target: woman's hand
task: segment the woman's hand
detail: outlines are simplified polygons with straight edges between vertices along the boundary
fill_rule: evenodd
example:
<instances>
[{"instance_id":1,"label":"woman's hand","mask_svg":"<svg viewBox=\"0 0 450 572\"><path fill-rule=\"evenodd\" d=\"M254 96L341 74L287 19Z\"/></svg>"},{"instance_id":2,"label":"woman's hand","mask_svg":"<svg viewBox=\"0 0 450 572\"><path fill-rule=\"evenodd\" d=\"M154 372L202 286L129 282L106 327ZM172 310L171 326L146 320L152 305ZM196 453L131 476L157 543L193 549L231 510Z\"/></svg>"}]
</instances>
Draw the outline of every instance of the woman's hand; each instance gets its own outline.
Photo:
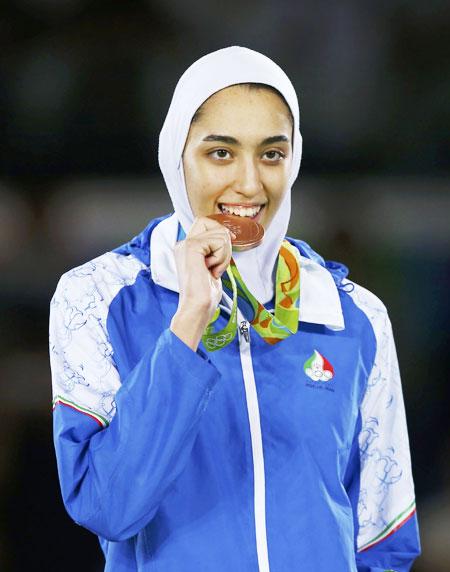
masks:
<instances>
[{"instance_id":1,"label":"woman's hand","mask_svg":"<svg viewBox=\"0 0 450 572\"><path fill-rule=\"evenodd\" d=\"M180 290L178 309L172 320L170 329L195 352L206 327L212 318L222 296L222 286L220 277L229 265L232 254L231 237L235 236L228 229L216 221L205 217L197 217L185 239L176 244L174 251Z\"/></svg>"}]
</instances>

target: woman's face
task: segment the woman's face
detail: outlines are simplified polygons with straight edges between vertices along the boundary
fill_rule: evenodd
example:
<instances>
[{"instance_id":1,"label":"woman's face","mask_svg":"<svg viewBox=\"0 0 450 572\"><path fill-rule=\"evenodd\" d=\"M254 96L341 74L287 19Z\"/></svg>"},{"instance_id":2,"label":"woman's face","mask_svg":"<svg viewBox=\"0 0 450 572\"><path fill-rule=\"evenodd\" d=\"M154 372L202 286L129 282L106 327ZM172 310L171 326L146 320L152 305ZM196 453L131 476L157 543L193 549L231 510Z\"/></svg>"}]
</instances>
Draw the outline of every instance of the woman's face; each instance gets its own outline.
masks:
<instances>
[{"instance_id":1,"label":"woman's face","mask_svg":"<svg viewBox=\"0 0 450 572\"><path fill-rule=\"evenodd\" d=\"M233 85L213 94L203 105L198 119L191 123L183 154L183 165L188 196L194 216L204 216L215 213L230 213L252 218L260 223L267 229L279 207L287 188L292 156L292 127L287 106L278 95L265 89L251 90L244 86Z\"/></svg>"}]
</instances>

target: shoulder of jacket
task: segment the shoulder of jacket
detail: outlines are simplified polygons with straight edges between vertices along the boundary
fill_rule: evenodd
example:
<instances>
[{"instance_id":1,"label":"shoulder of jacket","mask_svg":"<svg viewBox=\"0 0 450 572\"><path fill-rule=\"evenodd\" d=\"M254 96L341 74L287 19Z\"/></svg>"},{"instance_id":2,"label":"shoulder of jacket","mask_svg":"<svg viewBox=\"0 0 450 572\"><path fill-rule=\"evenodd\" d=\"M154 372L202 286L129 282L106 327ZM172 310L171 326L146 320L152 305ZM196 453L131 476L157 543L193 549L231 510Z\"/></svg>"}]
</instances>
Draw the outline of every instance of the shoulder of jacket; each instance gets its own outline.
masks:
<instances>
[{"instance_id":1,"label":"shoulder of jacket","mask_svg":"<svg viewBox=\"0 0 450 572\"><path fill-rule=\"evenodd\" d=\"M118 291L121 287L133 284L139 272L147 267L146 265L131 254L126 255L115 252L108 251L98 256L68 270L61 275L57 283L53 298L63 291L66 296L71 297L80 297L95 288L101 292L104 289Z\"/></svg>"},{"instance_id":2,"label":"shoulder of jacket","mask_svg":"<svg viewBox=\"0 0 450 572\"><path fill-rule=\"evenodd\" d=\"M371 325L377 339L384 335L390 326L390 319L386 305L378 296L368 289L357 283L347 279L342 282L342 290L348 294L359 309L365 314Z\"/></svg>"},{"instance_id":3,"label":"shoulder of jacket","mask_svg":"<svg viewBox=\"0 0 450 572\"><path fill-rule=\"evenodd\" d=\"M378 311L387 313L387 308L383 301L374 293L367 288L349 279L342 280L342 289L349 294L358 305Z\"/></svg>"}]
</instances>

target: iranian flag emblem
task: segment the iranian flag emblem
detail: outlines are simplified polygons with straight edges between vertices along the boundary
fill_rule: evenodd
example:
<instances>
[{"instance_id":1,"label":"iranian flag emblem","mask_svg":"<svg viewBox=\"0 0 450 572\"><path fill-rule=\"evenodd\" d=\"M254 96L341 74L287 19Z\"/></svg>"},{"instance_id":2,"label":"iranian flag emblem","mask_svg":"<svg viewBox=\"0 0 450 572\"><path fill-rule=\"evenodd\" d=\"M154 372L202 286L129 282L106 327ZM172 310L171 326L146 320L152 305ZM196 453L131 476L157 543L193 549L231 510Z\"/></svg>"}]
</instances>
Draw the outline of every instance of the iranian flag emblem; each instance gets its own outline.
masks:
<instances>
[{"instance_id":1,"label":"iranian flag emblem","mask_svg":"<svg viewBox=\"0 0 450 572\"><path fill-rule=\"evenodd\" d=\"M311 378L314 381L329 381L333 378L334 374L334 369L330 362L322 355L316 350L314 350L314 353L305 361L304 366L304 370L307 376Z\"/></svg>"}]
</instances>

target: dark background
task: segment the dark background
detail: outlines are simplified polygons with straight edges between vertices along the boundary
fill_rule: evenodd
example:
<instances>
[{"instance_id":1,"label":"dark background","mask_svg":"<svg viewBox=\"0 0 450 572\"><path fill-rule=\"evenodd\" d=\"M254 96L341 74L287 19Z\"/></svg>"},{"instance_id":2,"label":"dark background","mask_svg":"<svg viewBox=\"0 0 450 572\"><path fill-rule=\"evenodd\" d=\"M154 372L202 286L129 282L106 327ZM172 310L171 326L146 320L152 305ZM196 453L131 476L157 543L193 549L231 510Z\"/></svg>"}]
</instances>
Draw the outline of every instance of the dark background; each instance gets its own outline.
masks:
<instances>
[{"instance_id":1,"label":"dark background","mask_svg":"<svg viewBox=\"0 0 450 572\"><path fill-rule=\"evenodd\" d=\"M178 78L193 61L206 53L235 43L261 51L279 63L293 82L299 97L304 148L300 175L293 190L293 212L290 234L306 240L327 259L340 260L350 267L350 278L376 293L387 306L393 323L402 376L424 553L413 568L415 572L442 572L450 569L448 534L450 528L449 333L450 237L449 60L443 48L450 24L444 1L395 0L371 2L352 0L329 2L306 0L201 2L197 0L109 1L63 0L3 0L0 7L0 375L1 388L0 507L0 570L11 571L102 570L103 559L96 537L73 523L64 511L59 491L51 430L51 384L48 353L48 304L61 273L132 238L155 216L172 210L157 163L158 136Z\"/></svg>"}]
</instances>

